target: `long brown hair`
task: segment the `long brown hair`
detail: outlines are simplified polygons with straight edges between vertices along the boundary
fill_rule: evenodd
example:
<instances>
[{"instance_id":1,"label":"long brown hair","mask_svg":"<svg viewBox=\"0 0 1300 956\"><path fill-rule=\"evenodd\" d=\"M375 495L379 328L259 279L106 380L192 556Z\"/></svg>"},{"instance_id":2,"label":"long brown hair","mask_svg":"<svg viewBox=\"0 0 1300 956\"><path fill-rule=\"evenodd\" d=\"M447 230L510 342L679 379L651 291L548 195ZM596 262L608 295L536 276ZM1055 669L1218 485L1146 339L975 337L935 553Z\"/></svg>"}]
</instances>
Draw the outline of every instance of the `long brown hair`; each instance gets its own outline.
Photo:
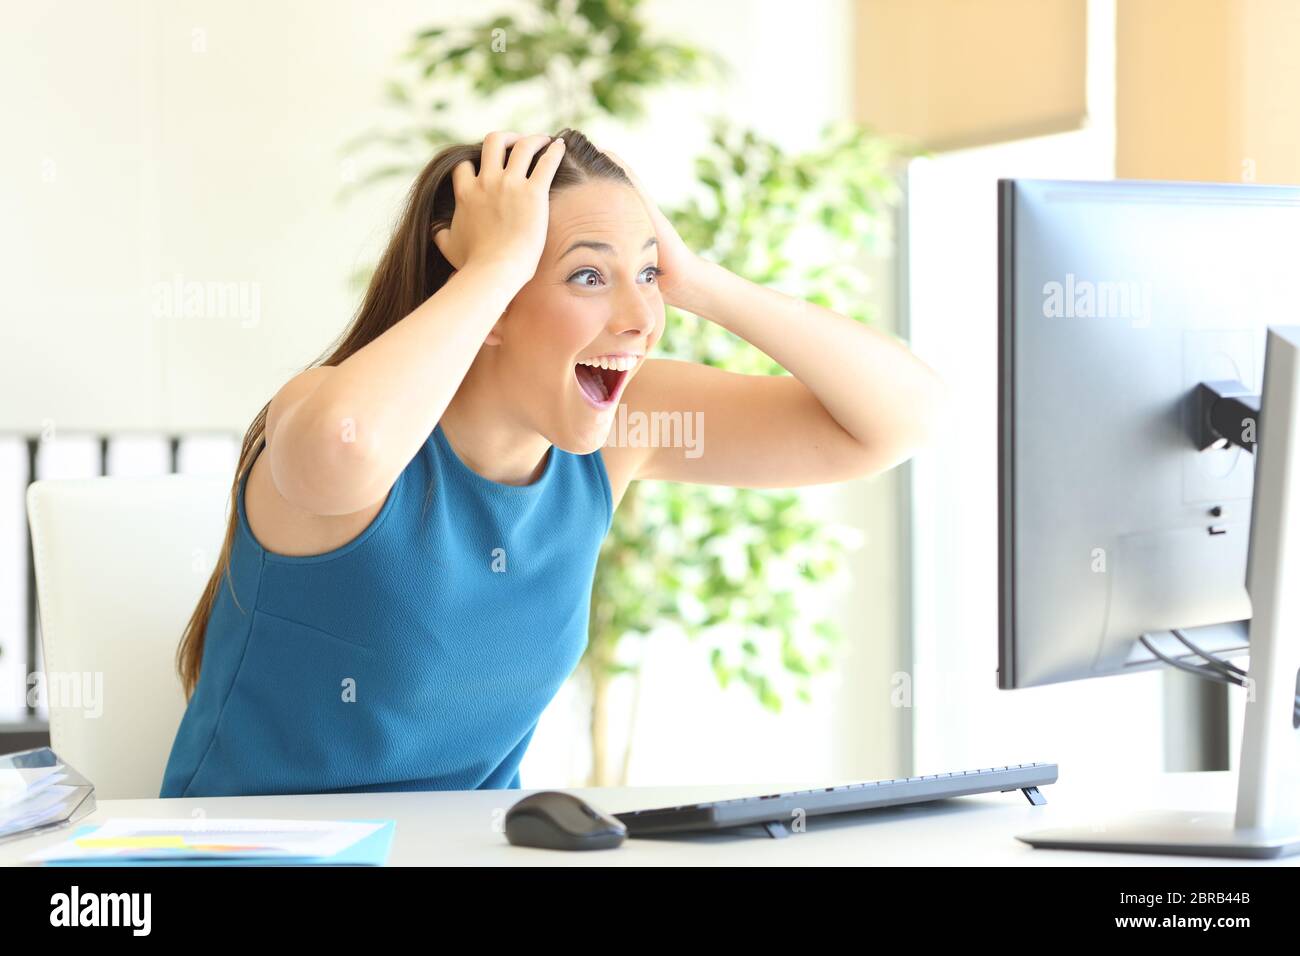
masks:
<instances>
[{"instance_id":1,"label":"long brown hair","mask_svg":"<svg viewBox=\"0 0 1300 956\"><path fill-rule=\"evenodd\" d=\"M410 189L395 230L378 263L351 324L324 354L305 368L338 365L400 321L441 288L454 270L432 240L433 232L451 223L454 207L451 172L466 159L479 171L482 142L449 146L435 155L416 177ZM184 631L175 660L187 701L192 695L199 679L207 626L222 578L229 579L230 558L238 521L237 500L241 480L252 465L263 442L269 401L255 416L243 440L232 487L227 531L215 568ZM564 154L551 183L551 194L597 177L631 184L621 167L593 146L581 132L566 128L554 136L565 140ZM541 153L540 149L530 164L529 174Z\"/></svg>"}]
</instances>

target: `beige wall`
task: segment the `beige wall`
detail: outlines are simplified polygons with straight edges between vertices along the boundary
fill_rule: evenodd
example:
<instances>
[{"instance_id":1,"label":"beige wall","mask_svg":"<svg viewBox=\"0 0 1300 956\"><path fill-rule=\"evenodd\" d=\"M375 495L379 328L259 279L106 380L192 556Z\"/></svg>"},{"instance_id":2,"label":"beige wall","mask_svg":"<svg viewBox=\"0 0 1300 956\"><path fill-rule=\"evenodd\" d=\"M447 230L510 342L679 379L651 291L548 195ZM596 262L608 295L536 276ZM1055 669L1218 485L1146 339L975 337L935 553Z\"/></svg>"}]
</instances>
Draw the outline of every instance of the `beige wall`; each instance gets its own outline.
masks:
<instances>
[{"instance_id":1,"label":"beige wall","mask_svg":"<svg viewBox=\"0 0 1300 956\"><path fill-rule=\"evenodd\" d=\"M1117 177L1289 183L1300 182L1300 3L1295 0L1120 0L1115 4ZM1076 128L1085 121L1088 0L855 0L855 113L861 120L934 151L1012 140Z\"/></svg>"},{"instance_id":2,"label":"beige wall","mask_svg":"<svg viewBox=\"0 0 1300 956\"><path fill-rule=\"evenodd\" d=\"M1300 126L1296 104L1300 99L1300 5L1292 0L1122 0L1117 7L1117 175L1121 177L1237 182L1300 183Z\"/></svg>"},{"instance_id":3,"label":"beige wall","mask_svg":"<svg viewBox=\"0 0 1300 956\"><path fill-rule=\"evenodd\" d=\"M995 142L1077 128L1085 120L1087 0L863 0L857 0L855 27L858 51L855 81L857 118L887 132L907 136L925 147L937 150Z\"/></svg>"}]
</instances>

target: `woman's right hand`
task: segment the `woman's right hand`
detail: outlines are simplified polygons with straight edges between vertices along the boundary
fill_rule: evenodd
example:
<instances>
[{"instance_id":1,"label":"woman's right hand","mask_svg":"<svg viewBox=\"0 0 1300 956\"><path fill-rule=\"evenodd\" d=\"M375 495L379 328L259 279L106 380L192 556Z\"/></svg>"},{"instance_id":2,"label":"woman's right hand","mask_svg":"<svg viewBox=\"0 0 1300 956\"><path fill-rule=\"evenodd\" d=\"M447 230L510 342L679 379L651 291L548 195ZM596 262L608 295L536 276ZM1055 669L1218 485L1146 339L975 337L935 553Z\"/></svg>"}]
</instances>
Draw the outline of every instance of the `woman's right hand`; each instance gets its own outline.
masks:
<instances>
[{"instance_id":1,"label":"woman's right hand","mask_svg":"<svg viewBox=\"0 0 1300 956\"><path fill-rule=\"evenodd\" d=\"M534 275L545 244L549 215L549 189L565 149L562 139L546 145L551 138L544 134L525 136L511 132L496 131L484 138L478 175L468 159L457 165L451 174L456 206L450 226L437 230L432 239L454 269L459 271L469 265L494 265L516 271L521 285ZM531 160L546 146L531 175L526 175ZM508 163L504 152L511 146Z\"/></svg>"}]
</instances>

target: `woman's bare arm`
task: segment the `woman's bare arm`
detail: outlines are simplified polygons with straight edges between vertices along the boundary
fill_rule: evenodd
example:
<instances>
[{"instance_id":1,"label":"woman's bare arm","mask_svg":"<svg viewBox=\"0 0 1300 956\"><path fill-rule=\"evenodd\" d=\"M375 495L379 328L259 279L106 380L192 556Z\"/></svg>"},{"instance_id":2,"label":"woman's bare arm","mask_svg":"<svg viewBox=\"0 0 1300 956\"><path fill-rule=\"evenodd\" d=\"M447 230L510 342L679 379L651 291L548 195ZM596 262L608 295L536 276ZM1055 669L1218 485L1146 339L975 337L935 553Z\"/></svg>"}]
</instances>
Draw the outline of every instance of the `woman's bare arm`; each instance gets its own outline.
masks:
<instances>
[{"instance_id":1,"label":"woman's bare arm","mask_svg":"<svg viewBox=\"0 0 1300 956\"><path fill-rule=\"evenodd\" d=\"M696 449L660 444L615 449L607 456L623 480L639 477L749 487L784 487L839 481L878 473L903 461L931 438L946 392L938 376L898 341L839 313L753 283L691 253L627 165L614 157L630 175L654 223L664 274L660 284L666 302L719 324L760 349L790 372L790 376L743 375L685 362L649 360L627 387L624 398L629 413L647 421L691 418L698 428Z\"/></svg>"},{"instance_id":2,"label":"woman's bare arm","mask_svg":"<svg viewBox=\"0 0 1300 956\"><path fill-rule=\"evenodd\" d=\"M492 133L485 140L479 174L465 161L452 173L457 205L451 227L438 233L434 240L457 270L440 290L409 314L335 367L307 369L280 390L268 411L267 451L276 488L289 504L315 515L349 515L381 501L442 416L495 322L535 270L546 238L549 186L563 150L562 143L545 149L530 177L527 164L550 137ZM508 164L504 160L506 147L512 146Z\"/></svg>"}]
</instances>

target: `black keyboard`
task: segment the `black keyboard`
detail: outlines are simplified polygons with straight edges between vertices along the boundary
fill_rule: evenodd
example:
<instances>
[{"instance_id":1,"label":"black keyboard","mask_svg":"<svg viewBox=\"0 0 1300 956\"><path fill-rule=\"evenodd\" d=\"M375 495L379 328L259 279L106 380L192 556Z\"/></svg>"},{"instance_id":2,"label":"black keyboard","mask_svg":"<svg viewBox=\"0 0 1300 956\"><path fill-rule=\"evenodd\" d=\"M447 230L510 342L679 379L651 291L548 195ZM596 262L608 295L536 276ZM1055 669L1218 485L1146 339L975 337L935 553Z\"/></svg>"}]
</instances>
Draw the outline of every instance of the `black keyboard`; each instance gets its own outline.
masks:
<instances>
[{"instance_id":1,"label":"black keyboard","mask_svg":"<svg viewBox=\"0 0 1300 956\"><path fill-rule=\"evenodd\" d=\"M630 837L683 832L717 830L750 825L762 825L773 838L791 835L790 824L800 817L857 811L896 805L918 803L985 792L1021 790L1034 806L1047 802L1037 787L1057 782L1058 770L1056 763L1031 763L860 783L627 812L614 814L627 828Z\"/></svg>"}]
</instances>

